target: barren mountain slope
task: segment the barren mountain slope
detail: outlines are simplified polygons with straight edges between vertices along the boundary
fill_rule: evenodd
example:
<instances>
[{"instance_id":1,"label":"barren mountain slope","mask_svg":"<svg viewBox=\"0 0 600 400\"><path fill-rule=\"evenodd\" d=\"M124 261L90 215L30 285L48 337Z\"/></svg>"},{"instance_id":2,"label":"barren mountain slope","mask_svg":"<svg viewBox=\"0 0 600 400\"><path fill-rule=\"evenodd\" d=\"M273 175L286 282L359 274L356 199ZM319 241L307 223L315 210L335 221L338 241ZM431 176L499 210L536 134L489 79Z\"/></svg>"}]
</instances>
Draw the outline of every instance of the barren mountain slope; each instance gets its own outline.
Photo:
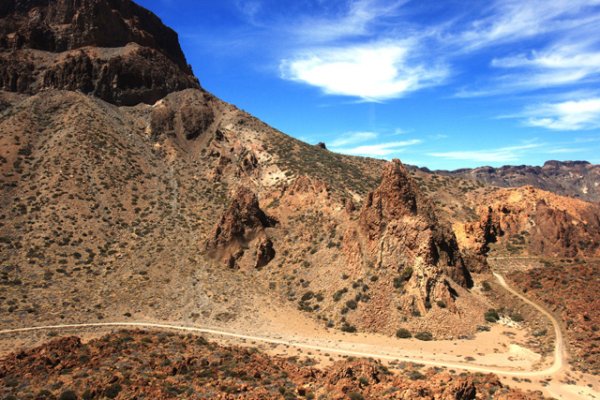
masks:
<instances>
[{"instance_id":1,"label":"barren mountain slope","mask_svg":"<svg viewBox=\"0 0 600 400\"><path fill-rule=\"evenodd\" d=\"M250 297L234 296L236 303L259 308L254 296L287 298L290 306L308 310L308 303L326 299L316 314L339 327L357 326L362 329L393 333L402 320L421 314L432 317L418 320L422 328L432 325L435 332L452 335L447 326L436 328L436 314L453 315L458 293L461 310L473 310L456 331L470 331L482 318L481 308L467 291L470 279L450 230L436 220L432 207L418 193L400 164L391 164L376 197L395 196L395 191L407 190L406 206L397 202L385 203L391 214L380 221L367 207L359 211L370 178L358 180L360 171L367 171L379 162L342 156L291 139L204 92L192 90L171 94L153 106L117 107L79 93L49 90L19 101L0 116L2 159L2 244L3 282L9 288L2 301L4 322L118 317L129 313L156 318L208 315L217 318L232 318L236 305L217 305L206 291L193 287L217 280L211 291L218 299L235 290L237 279L247 279L230 268L248 265L246 269L259 284L244 288ZM238 252L249 246L246 264L233 265L211 253L210 240L229 234L222 244L226 247L235 239ZM261 235L248 235L235 205L250 206L249 222L253 213L262 212ZM383 228L391 223L406 233L426 236L407 245L392 238L399 233L375 233L367 226L372 222ZM276 142L287 149L285 162L267 150ZM326 168L313 169L306 161L289 164L291 160L312 158ZM387 246L384 266L373 251L378 246ZM423 247L398 257L403 248L422 242ZM246 200L230 205L230 197L245 191ZM227 224L227 212L235 213L231 221L242 223L241 229ZM392 210L405 207L407 211L393 215ZM441 300L449 307L440 308L436 302ZM262 223L268 214L273 221Z\"/></svg>"},{"instance_id":2,"label":"barren mountain slope","mask_svg":"<svg viewBox=\"0 0 600 400\"><path fill-rule=\"evenodd\" d=\"M131 81L124 78L146 76L146 64L158 57L174 71L173 79L194 79L176 43L176 35L130 1L28 2L14 0L1 8L2 55L18 67L12 76L30 83L7 88L24 94L1 92L0 134L2 284L7 289L0 299L1 319L6 324L129 317L194 321L201 317L219 323L258 317L264 308L298 309L329 326L392 334L400 327L432 332L440 338L473 333L489 302L470 290L472 281L469 271L485 271L480 243L487 232L472 228L474 236L461 250L449 223L476 221L475 204L492 204L492 198L482 197L487 189L466 180L407 171L398 161L384 165L382 161L341 155L297 141L196 87L181 91L181 85L156 86L152 78ZM79 50L84 45L101 65L105 53L124 61L123 53L142 45L141 64L120 66L107 95L95 68L66 68L78 79L50 79L46 64L20 57L20 51L63 59L63 51ZM558 225L593 244L594 211L586 212L590 223L573 226L569 218ZM571 243L534 241L536 230L530 232L536 250L571 251ZM521 222L538 204L524 201L514 217ZM93 95L57 90L81 78L93 85L70 87ZM21 67L37 76L33 82ZM36 32L48 34L42 42Z\"/></svg>"},{"instance_id":3,"label":"barren mountain slope","mask_svg":"<svg viewBox=\"0 0 600 400\"><path fill-rule=\"evenodd\" d=\"M545 304L563 320L569 347L572 357L571 361L575 368L597 375L600 374L600 350L597 345L600 340L599 328L600 324L600 316L597 311L600 307L600 300L597 294L597 290L600 285L600 263L596 261L584 262L580 260L553 260L552 262L546 261L542 266L525 271L516 271L509 276L516 286L533 298Z\"/></svg>"}]
</instances>

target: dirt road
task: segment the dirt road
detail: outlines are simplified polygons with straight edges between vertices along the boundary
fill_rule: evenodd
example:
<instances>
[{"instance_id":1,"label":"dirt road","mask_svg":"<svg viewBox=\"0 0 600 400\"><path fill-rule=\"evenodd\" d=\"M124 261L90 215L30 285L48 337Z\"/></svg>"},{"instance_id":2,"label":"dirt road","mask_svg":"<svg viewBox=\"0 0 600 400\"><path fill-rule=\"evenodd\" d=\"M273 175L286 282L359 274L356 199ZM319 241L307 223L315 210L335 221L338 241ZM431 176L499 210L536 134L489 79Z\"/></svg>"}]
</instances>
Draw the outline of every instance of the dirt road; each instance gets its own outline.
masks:
<instances>
[{"instance_id":1,"label":"dirt road","mask_svg":"<svg viewBox=\"0 0 600 400\"><path fill-rule=\"evenodd\" d=\"M112 322L56 325L41 326L24 328L0 330L0 334L10 334L49 330L70 330L84 328L105 328L109 327L159 329L198 333L273 344L292 346L298 348L358 357L373 358L384 360L418 363L430 366L444 367L469 371L487 373L493 373L506 376L525 377L548 377L559 371L564 365L562 338L558 323L552 316L539 306L522 296L507 285L503 277L498 274L494 274L501 285L512 293L533 306L549 318L555 327L557 339L555 349L555 358L551 367L541 370L514 370L484 366L467 363L459 363L436 360L435 354L425 358L416 358L385 354L355 351L337 347L312 345L301 341L282 338L276 338L265 336L256 336L207 327L197 327L149 322Z\"/></svg>"}]
</instances>

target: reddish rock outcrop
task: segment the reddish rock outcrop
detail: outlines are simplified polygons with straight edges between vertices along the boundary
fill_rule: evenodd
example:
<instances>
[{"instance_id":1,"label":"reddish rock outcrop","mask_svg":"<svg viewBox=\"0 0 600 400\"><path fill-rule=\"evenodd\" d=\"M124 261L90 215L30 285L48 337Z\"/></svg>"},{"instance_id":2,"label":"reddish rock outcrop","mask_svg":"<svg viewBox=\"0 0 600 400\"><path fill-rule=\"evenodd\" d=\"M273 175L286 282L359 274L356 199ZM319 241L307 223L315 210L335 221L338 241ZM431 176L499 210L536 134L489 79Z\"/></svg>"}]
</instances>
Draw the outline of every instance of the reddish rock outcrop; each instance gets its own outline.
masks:
<instances>
[{"instance_id":1,"label":"reddish rock outcrop","mask_svg":"<svg viewBox=\"0 0 600 400\"><path fill-rule=\"evenodd\" d=\"M120 331L82 343L77 337L58 339L35 348L8 355L0 360L0 394L5 398L116 398L120 399L149 398L153 399L186 398L235 399L324 398L335 400L359 399L372 400L387 399L468 400L493 398L499 400L520 399L542 400L542 395L507 388L493 375L454 374L422 369L407 364L404 372L393 373L379 362L365 360L339 361L325 369L306 366L292 358L273 357L250 348L217 345L195 335L178 335L162 332ZM127 370L118 367L126 364Z\"/></svg>"},{"instance_id":2,"label":"reddish rock outcrop","mask_svg":"<svg viewBox=\"0 0 600 400\"><path fill-rule=\"evenodd\" d=\"M379 268L396 269L401 272L411 268L413 272L412 276L406 276L406 280L412 279L421 289L423 296L419 301L428 302L434 291L448 291L448 284L445 277L449 277L461 286L469 287L473 284L470 275L463 261L454 236L450 229L437 220L432 206L419 192L402 163L398 160L394 160L385 167L381 184L376 190L369 194L362 208L359 219L360 229L368 240L370 255L374 257Z\"/></svg>"},{"instance_id":3,"label":"reddish rock outcrop","mask_svg":"<svg viewBox=\"0 0 600 400\"><path fill-rule=\"evenodd\" d=\"M0 10L0 88L4 90L32 94L47 88L76 90L92 94L117 105L133 105L141 102L153 103L170 92L200 87L187 63L179 45L176 33L164 25L154 14L130 1L98 0L76 0L43 1L8 0L2 3Z\"/></svg>"},{"instance_id":4,"label":"reddish rock outcrop","mask_svg":"<svg viewBox=\"0 0 600 400\"><path fill-rule=\"evenodd\" d=\"M247 188L241 186L230 205L221 218L215 229L211 239L206 244L206 248L210 256L223 261L230 267L235 268L247 265L252 265L257 268L264 267L275 257L275 251L272 241L268 238L265 229L274 226L276 222L261 210L256 194ZM250 248L255 248L255 252L246 252Z\"/></svg>"},{"instance_id":5,"label":"reddish rock outcrop","mask_svg":"<svg viewBox=\"0 0 600 400\"><path fill-rule=\"evenodd\" d=\"M600 253L600 208L595 204L560 196L531 187L513 189L499 189L481 201L486 204L479 209L480 221L464 224L464 236L461 241L464 245L485 254L491 243L499 242L501 248L513 253L526 253L539 256L562 257L575 257L581 255L595 255Z\"/></svg>"},{"instance_id":6,"label":"reddish rock outcrop","mask_svg":"<svg viewBox=\"0 0 600 400\"><path fill-rule=\"evenodd\" d=\"M212 106L214 99L211 95L203 91L191 90L181 92L170 95L155 104L150 111L150 133L155 140L161 137L174 137L183 142L197 139L207 132L215 120L215 113ZM213 129L210 133L214 133Z\"/></svg>"}]
</instances>

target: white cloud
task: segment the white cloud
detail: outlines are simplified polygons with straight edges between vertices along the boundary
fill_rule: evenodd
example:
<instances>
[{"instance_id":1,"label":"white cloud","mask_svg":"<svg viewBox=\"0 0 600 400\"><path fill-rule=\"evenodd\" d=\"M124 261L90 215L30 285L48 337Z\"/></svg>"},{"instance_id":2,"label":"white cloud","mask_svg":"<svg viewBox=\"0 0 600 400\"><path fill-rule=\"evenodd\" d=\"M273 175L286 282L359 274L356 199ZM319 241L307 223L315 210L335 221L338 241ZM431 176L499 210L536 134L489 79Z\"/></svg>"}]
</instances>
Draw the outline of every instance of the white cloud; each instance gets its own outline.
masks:
<instances>
[{"instance_id":1,"label":"white cloud","mask_svg":"<svg viewBox=\"0 0 600 400\"><path fill-rule=\"evenodd\" d=\"M515 162L522 158L523 153L529 150L540 147L541 145L532 143L530 144L515 146L503 147L495 149L460 151L437 152L429 153L428 155L433 157L454 160L468 161L480 163L511 162Z\"/></svg>"},{"instance_id":2,"label":"white cloud","mask_svg":"<svg viewBox=\"0 0 600 400\"><path fill-rule=\"evenodd\" d=\"M365 36L370 34L372 25L377 24L381 19L391 15L402 5L407 1L405 0L397 1L367 0L355 0L349 2L348 6L343 14L332 17L310 17L302 19L299 24L289 27L292 33L305 43L318 43L329 42L341 39L346 39L350 37Z\"/></svg>"},{"instance_id":3,"label":"white cloud","mask_svg":"<svg viewBox=\"0 0 600 400\"><path fill-rule=\"evenodd\" d=\"M399 153L405 150L406 147L417 145L423 142L417 139L410 139L412 140L388 142L370 145L365 145L349 148L331 148L335 151L343 154L376 157L383 157Z\"/></svg>"},{"instance_id":4,"label":"white cloud","mask_svg":"<svg viewBox=\"0 0 600 400\"><path fill-rule=\"evenodd\" d=\"M359 143L375 139L377 138L378 134L375 132L364 131L366 132L349 132L342 135L337 138L330 143L330 147L339 147L346 146L352 144Z\"/></svg>"},{"instance_id":5,"label":"white cloud","mask_svg":"<svg viewBox=\"0 0 600 400\"><path fill-rule=\"evenodd\" d=\"M319 87L326 94L356 97L366 101L376 102L401 97L407 93L426 87L442 83L449 73L445 66L430 64L421 64L410 57L416 45L411 39L400 42L384 42L372 44L351 45L345 47L316 49L289 60L284 60L279 67L283 78Z\"/></svg>"},{"instance_id":6,"label":"white cloud","mask_svg":"<svg viewBox=\"0 0 600 400\"><path fill-rule=\"evenodd\" d=\"M479 48L521 40L550 32L558 32L581 27L586 24L592 25L600 20L597 14L585 12L600 4L600 0L511 0L497 0L489 9L486 17L473 21L467 29L455 38L463 44L463 49L468 51Z\"/></svg>"},{"instance_id":7,"label":"white cloud","mask_svg":"<svg viewBox=\"0 0 600 400\"><path fill-rule=\"evenodd\" d=\"M401 128L397 128L395 129L394 130L394 134L397 135L404 135L410 132L408 130Z\"/></svg>"},{"instance_id":8,"label":"white cloud","mask_svg":"<svg viewBox=\"0 0 600 400\"><path fill-rule=\"evenodd\" d=\"M437 134L433 135L429 135L429 139L436 140L440 140L447 139L449 136L446 134Z\"/></svg>"},{"instance_id":9,"label":"white cloud","mask_svg":"<svg viewBox=\"0 0 600 400\"><path fill-rule=\"evenodd\" d=\"M522 113L515 117L525 118L524 124L530 126L547 128L545 129L568 131L600 128L600 98L589 98L580 100L568 101L557 103L547 103L529 107Z\"/></svg>"},{"instance_id":10,"label":"white cloud","mask_svg":"<svg viewBox=\"0 0 600 400\"><path fill-rule=\"evenodd\" d=\"M597 78L600 74L600 49L597 49L595 43L579 39L578 43L569 43L565 42L554 45L547 49L540 51L533 50L528 54L493 59L491 63L492 67L507 69L517 69L516 73L504 77L504 81L513 82L504 86L540 88L576 83L592 78Z\"/></svg>"}]
</instances>

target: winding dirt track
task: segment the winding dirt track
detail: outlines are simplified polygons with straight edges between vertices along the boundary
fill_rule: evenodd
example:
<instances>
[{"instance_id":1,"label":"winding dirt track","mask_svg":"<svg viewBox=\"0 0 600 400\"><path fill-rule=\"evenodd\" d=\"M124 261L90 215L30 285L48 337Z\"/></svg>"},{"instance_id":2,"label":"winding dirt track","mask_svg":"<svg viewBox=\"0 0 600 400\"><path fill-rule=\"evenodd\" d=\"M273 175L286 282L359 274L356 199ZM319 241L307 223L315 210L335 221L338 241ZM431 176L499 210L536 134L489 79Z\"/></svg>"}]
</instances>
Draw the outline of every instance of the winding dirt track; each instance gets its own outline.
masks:
<instances>
[{"instance_id":1,"label":"winding dirt track","mask_svg":"<svg viewBox=\"0 0 600 400\"><path fill-rule=\"evenodd\" d=\"M563 337L558 323L555 318L541 307L509 287L501 275L493 273L500 285L513 294L543 313L553 324L556 336L553 364L548 369L527 371L521 370L509 370L466 363L455 363L436 360L432 356L430 360L425 359L356 351L333 347L313 345L294 340L249 335L216 329L146 322L114 322L53 325L0 330L0 335L50 330L67 330L84 328L129 327L170 330L214 335L280 345L287 345L299 348L359 357L408 362L469 371L487 373L492 373L505 376L526 377L547 377L553 375L561 370L565 364Z\"/></svg>"}]
</instances>

